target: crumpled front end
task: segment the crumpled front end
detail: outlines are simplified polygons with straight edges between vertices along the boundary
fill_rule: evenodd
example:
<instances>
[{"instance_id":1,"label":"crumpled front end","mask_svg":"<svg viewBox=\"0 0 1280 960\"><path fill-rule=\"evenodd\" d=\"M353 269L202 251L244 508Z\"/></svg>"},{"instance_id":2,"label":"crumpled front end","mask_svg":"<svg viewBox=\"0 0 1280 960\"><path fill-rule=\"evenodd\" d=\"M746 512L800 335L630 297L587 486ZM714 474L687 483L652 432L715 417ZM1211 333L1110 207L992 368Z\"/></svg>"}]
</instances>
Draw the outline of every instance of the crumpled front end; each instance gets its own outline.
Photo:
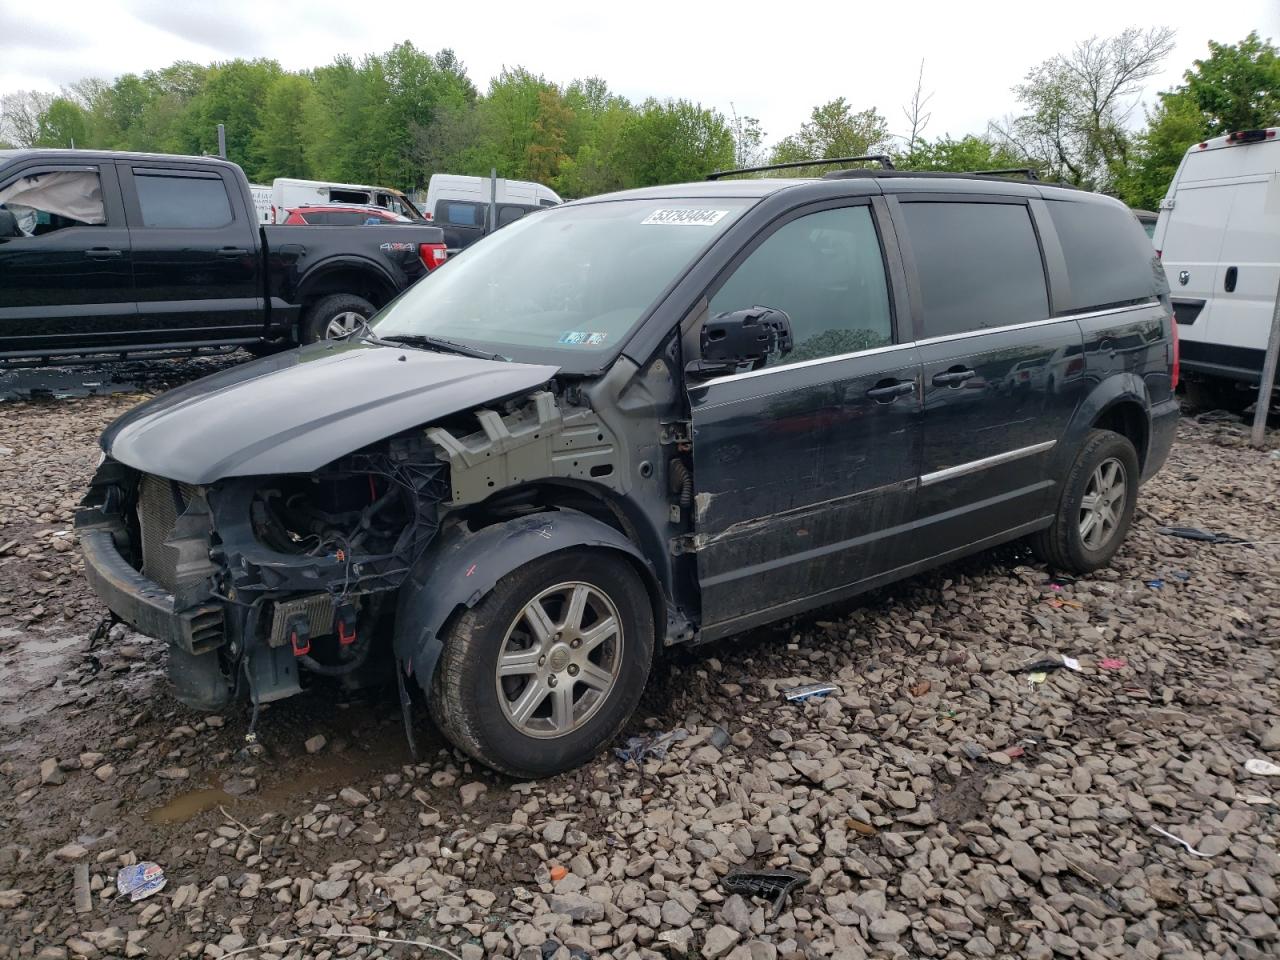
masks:
<instances>
[{"instance_id":1,"label":"crumpled front end","mask_svg":"<svg viewBox=\"0 0 1280 960\"><path fill-rule=\"evenodd\" d=\"M218 709L245 683L255 703L279 699L301 690L299 667L321 675L355 677L366 664L379 629L394 613L393 595L438 532L441 504L449 493L448 469L424 435L410 434L392 438L343 457L313 473L228 478L205 485L184 483L137 470L105 457L76 517L89 583L116 616L143 633L166 640L171 645L170 672L179 698L198 709Z\"/></svg>"}]
</instances>

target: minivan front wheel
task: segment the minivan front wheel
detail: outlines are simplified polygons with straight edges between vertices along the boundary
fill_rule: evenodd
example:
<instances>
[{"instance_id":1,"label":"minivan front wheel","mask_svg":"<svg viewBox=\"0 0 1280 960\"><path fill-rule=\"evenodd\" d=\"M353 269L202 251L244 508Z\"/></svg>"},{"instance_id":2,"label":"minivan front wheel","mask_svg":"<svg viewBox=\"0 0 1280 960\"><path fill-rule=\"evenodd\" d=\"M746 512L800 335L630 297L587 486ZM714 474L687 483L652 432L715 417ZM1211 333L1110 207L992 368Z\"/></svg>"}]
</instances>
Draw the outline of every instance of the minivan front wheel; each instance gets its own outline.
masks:
<instances>
[{"instance_id":1,"label":"minivan front wheel","mask_svg":"<svg viewBox=\"0 0 1280 960\"><path fill-rule=\"evenodd\" d=\"M584 550L559 552L534 561L503 578L488 596L456 617L446 630L444 648L433 682L430 708L437 726L457 747L490 767L518 777L543 777L567 770L586 762L613 739L636 707L648 675L654 644L653 612L645 586L627 560L614 554Z\"/></svg>"},{"instance_id":2,"label":"minivan front wheel","mask_svg":"<svg viewBox=\"0 0 1280 960\"><path fill-rule=\"evenodd\" d=\"M1127 438L1112 431L1096 429L1090 431L1067 475L1053 524L1033 538L1032 545L1038 556L1056 569L1076 573L1088 573L1108 564L1127 535L1136 505L1139 471L1136 450Z\"/></svg>"}]
</instances>

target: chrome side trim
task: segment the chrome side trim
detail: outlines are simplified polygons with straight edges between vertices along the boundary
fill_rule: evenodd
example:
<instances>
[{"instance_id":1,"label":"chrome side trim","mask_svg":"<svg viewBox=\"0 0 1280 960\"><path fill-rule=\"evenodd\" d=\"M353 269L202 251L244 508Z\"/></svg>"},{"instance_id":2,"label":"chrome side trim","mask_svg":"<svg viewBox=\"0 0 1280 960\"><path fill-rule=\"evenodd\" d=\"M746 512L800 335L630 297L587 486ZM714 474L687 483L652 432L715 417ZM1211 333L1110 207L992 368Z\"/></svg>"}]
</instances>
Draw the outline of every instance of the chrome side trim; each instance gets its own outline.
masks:
<instances>
[{"instance_id":1,"label":"chrome side trim","mask_svg":"<svg viewBox=\"0 0 1280 960\"><path fill-rule=\"evenodd\" d=\"M928 345L993 334L1004 333L1070 321L1074 321L1149 308L1158 304L1157 299L1139 303L1093 311L1075 312L1041 320L992 328L981 328L953 334L923 339L916 341L917 345Z\"/></svg>"},{"instance_id":2,"label":"chrome side trim","mask_svg":"<svg viewBox=\"0 0 1280 960\"><path fill-rule=\"evenodd\" d=\"M917 342L912 341L907 343L891 344L885 346L824 357L734 374L724 376L698 384L693 385L690 389L695 389L757 377L786 371L790 371L818 365L842 361L856 357L867 357L915 347Z\"/></svg>"},{"instance_id":3,"label":"chrome side trim","mask_svg":"<svg viewBox=\"0 0 1280 960\"><path fill-rule=\"evenodd\" d=\"M920 477L920 486L924 487L984 470L989 468L1050 450L1056 445L1057 440L1052 440L1008 451L988 457L925 474Z\"/></svg>"},{"instance_id":4,"label":"chrome side trim","mask_svg":"<svg viewBox=\"0 0 1280 960\"><path fill-rule=\"evenodd\" d=\"M842 361L856 357L867 357L903 349L1025 329L1064 322L1091 318L1144 309L1159 305L1159 300L1152 299L1141 303L1092 311L1077 312L1025 323L992 328L981 328L963 332L857 351L724 376L694 385L689 389L695 389L824 364Z\"/></svg>"}]
</instances>

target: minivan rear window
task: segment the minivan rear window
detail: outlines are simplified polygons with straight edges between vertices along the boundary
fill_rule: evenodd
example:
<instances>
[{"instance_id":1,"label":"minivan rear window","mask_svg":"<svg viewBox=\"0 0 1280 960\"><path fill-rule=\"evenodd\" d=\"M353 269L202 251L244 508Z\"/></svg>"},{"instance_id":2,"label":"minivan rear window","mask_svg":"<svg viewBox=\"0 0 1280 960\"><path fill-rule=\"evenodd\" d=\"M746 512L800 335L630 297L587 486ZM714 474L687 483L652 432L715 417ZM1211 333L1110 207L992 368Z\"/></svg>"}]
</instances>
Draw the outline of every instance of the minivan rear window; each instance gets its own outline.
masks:
<instances>
[{"instance_id":1,"label":"minivan rear window","mask_svg":"<svg viewBox=\"0 0 1280 960\"><path fill-rule=\"evenodd\" d=\"M1120 204L1048 200L1047 206L1062 248L1069 278L1069 296L1066 303L1055 303L1058 312L1097 309L1148 300L1167 290L1157 255L1135 215Z\"/></svg>"},{"instance_id":2,"label":"minivan rear window","mask_svg":"<svg viewBox=\"0 0 1280 960\"><path fill-rule=\"evenodd\" d=\"M923 304L924 338L931 338L1044 320L1048 315L1047 289L1040 251L1027 208L1020 203L906 202L901 205L916 266Z\"/></svg>"}]
</instances>

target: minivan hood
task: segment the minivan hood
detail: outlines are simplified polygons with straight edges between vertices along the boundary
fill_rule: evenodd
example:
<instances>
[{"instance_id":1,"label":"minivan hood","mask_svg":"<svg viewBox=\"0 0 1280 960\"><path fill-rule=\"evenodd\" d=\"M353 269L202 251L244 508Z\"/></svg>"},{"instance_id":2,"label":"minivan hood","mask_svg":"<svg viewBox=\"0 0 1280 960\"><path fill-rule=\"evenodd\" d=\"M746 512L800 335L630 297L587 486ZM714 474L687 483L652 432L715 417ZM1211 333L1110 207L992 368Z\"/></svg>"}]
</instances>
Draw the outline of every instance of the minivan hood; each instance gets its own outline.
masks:
<instances>
[{"instance_id":1,"label":"minivan hood","mask_svg":"<svg viewBox=\"0 0 1280 960\"><path fill-rule=\"evenodd\" d=\"M100 442L108 456L141 471L191 484L208 484L225 477L311 472L341 456L402 431L476 406L512 397L549 381L558 367L486 360L404 347L377 346L361 343L318 343L238 366L174 389L131 410L108 427Z\"/></svg>"}]
</instances>

